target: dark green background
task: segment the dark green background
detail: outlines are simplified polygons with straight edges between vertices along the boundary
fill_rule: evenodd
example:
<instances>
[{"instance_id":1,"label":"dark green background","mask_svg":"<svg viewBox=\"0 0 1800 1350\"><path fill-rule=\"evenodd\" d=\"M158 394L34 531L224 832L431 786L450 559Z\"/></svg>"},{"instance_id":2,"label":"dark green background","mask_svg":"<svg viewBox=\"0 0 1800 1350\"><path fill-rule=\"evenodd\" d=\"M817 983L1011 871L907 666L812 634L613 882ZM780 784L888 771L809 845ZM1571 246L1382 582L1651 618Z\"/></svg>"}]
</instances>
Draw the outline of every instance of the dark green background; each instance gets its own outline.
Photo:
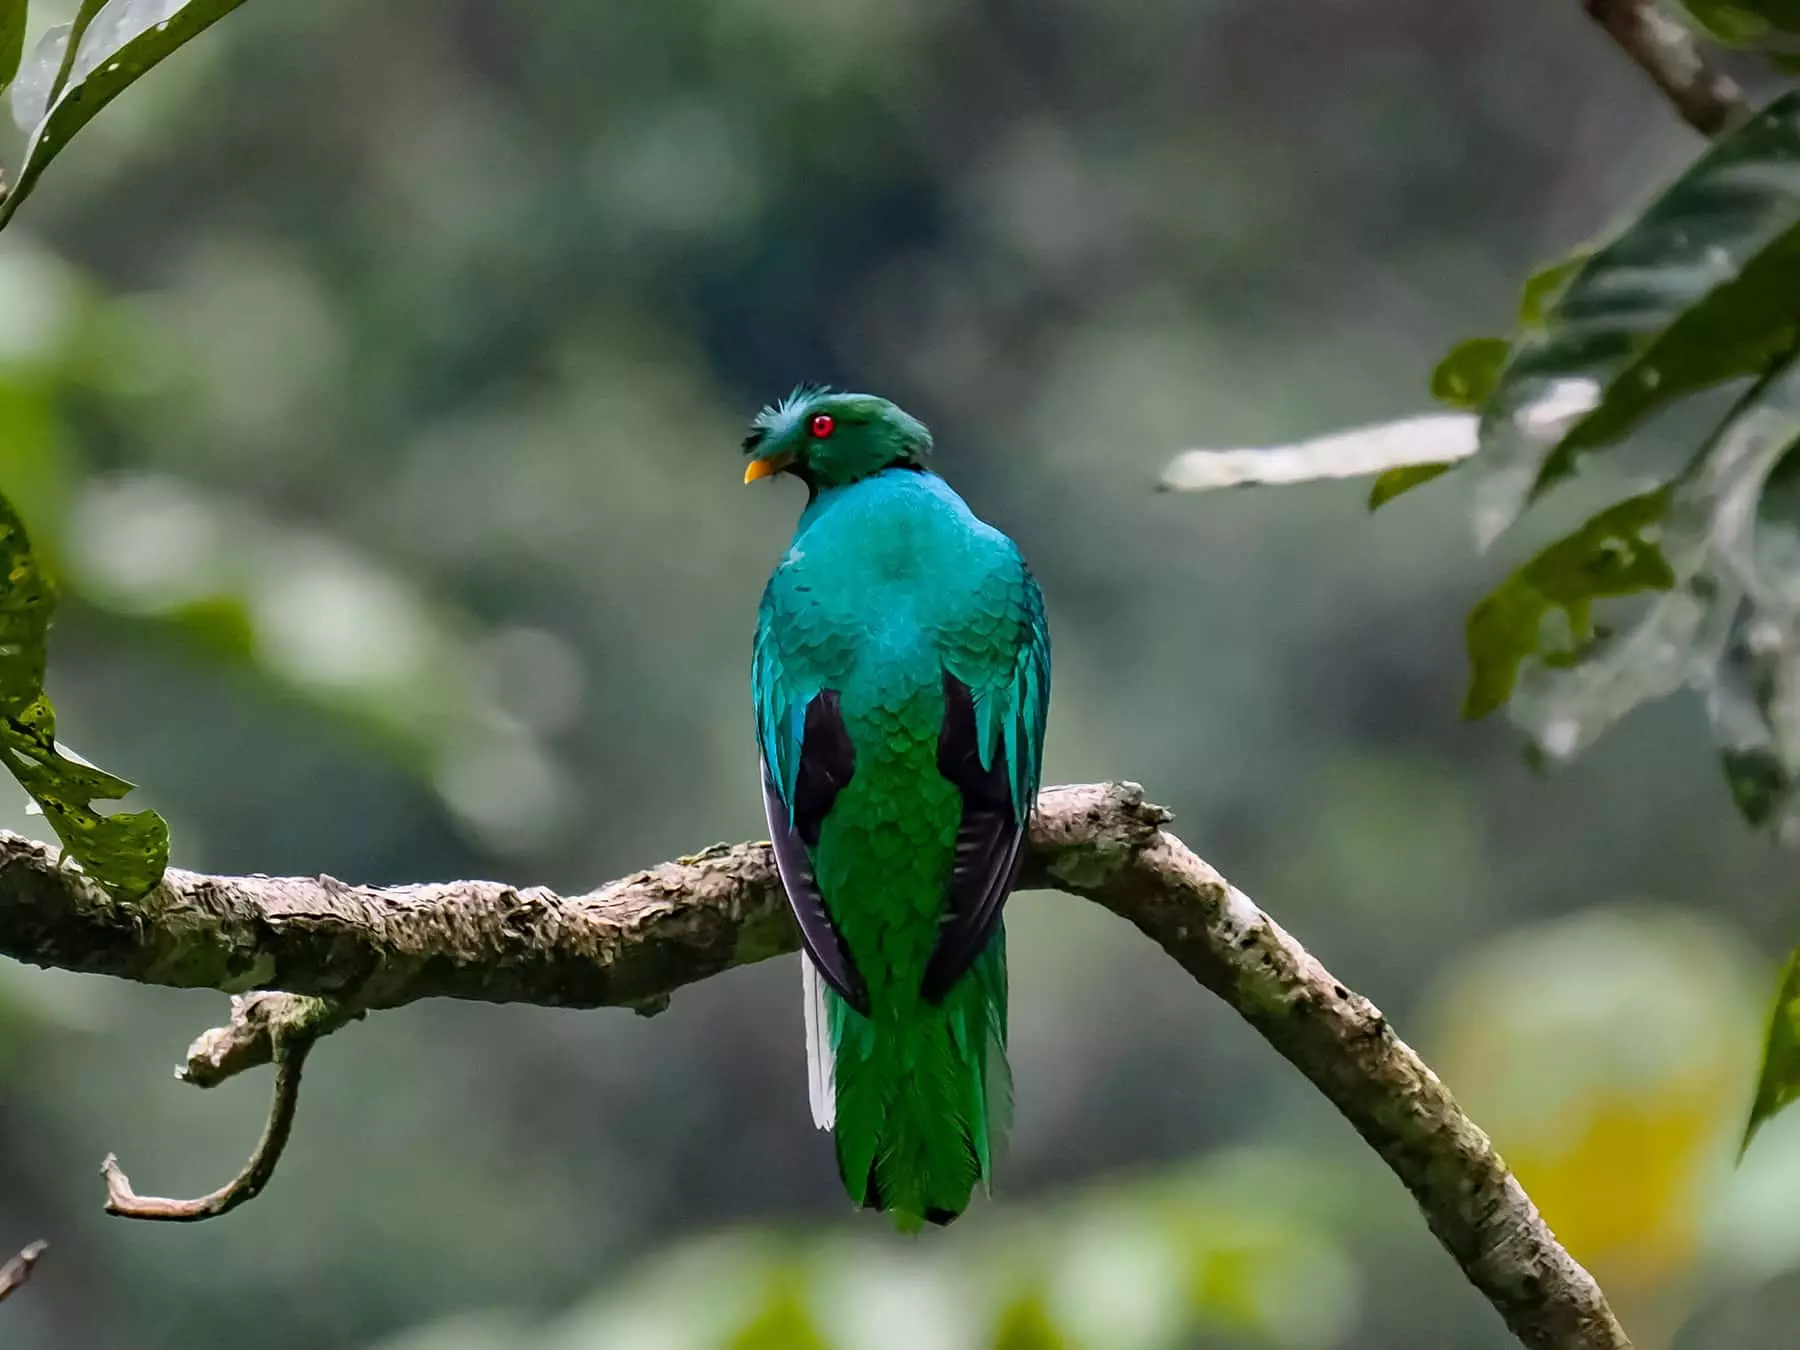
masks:
<instances>
[{"instance_id":1,"label":"dark green background","mask_svg":"<svg viewBox=\"0 0 1800 1350\"><path fill-rule=\"evenodd\" d=\"M478 874L575 890L718 839L760 834L746 674L756 596L800 504L790 485L743 490L736 441L756 406L805 378L882 391L933 425L943 473L1024 547L1048 594L1057 654L1048 779L1140 779L1186 837L1443 1063L1509 1152L1512 1112L1614 1088L1656 1103L1671 1061L1724 1068L1701 1133L1718 1144L1741 1122L1770 962L1795 939L1793 862L1738 824L1691 706L1652 709L1570 772L1535 780L1500 722L1461 726L1462 615L1491 582L1454 477L1366 519L1359 483L1184 499L1151 491L1177 449L1281 440L1422 407L1431 362L1454 338L1509 322L1520 277L1637 203L1696 143L1571 3L1243 0L1161 4L828 0L383 0L253 1L110 108L59 162L0 242L0 477L63 579L49 678L63 736L170 818L178 866L409 881ZM1273 1052L1125 927L1066 898L1026 895L1012 909L1017 1130L1001 1196L944 1236L882 1246L880 1221L847 1216L825 1143L807 1124L794 958L713 980L656 1017L437 1004L379 1015L320 1046L291 1150L266 1196L216 1225L157 1229L104 1218L97 1161L114 1148L146 1191L208 1190L238 1166L265 1107L260 1079L201 1095L166 1072L225 1000L0 967L0 1247L52 1241L35 1282L0 1309L0 1344L47 1349L479 1350L802 1345L805 1319L835 1346L1071 1345L1259 1343L1352 1350L1478 1350L1510 1343L1370 1152ZM1693 1174L1701 1225L1646 1267L1602 1244L1590 1256L1652 1348L1697 1304L1690 1347L1780 1343L1781 1272L1800 1259L1800 1226L1768 1197L1800 1197L1800 1134L1778 1122L1734 1181L1710 1142ZM1545 925L1600 906L1643 944L1534 985L1582 930ZM1519 1048L1517 1073L1460 1046L1483 1033ZM1674 933L1642 905L1677 904L1702 921ZM1522 1024L1480 1001L1494 969Z\"/></svg>"}]
</instances>

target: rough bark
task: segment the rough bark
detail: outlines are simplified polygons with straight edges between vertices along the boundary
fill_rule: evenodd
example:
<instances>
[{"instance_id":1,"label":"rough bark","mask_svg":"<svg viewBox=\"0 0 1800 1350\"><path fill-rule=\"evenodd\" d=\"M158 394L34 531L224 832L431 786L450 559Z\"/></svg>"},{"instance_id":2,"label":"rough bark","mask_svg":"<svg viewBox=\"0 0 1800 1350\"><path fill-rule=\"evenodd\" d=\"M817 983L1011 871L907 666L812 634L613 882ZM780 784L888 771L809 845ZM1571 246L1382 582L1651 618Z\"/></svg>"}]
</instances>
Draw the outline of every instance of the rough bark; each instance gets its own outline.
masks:
<instances>
[{"instance_id":1,"label":"rough bark","mask_svg":"<svg viewBox=\"0 0 1800 1350\"><path fill-rule=\"evenodd\" d=\"M1736 83L1711 65L1694 34L1659 8L1657 0L1582 0L1587 13L1653 81L1683 119L1703 136L1712 137L1749 117L1753 111Z\"/></svg>"},{"instance_id":2,"label":"rough bark","mask_svg":"<svg viewBox=\"0 0 1800 1350\"><path fill-rule=\"evenodd\" d=\"M284 1043L305 1045L364 1013L430 997L657 1010L677 988L730 968L798 947L767 844L719 845L571 898L484 881L371 889L318 878L212 877L171 869L157 891L138 903L117 902L42 844L0 832L0 952L29 962L159 984L237 992L231 1023L196 1040L182 1077L205 1087L273 1058ZM1560 1246L1489 1141L1372 1004L1335 979L1299 943L1164 828L1169 816L1131 783L1050 788L1040 799L1022 886L1057 888L1099 903L1130 921L1250 1022L1337 1107L1414 1195L1433 1232L1524 1344L1537 1350L1625 1350L1630 1345L1589 1274Z\"/></svg>"}]
</instances>

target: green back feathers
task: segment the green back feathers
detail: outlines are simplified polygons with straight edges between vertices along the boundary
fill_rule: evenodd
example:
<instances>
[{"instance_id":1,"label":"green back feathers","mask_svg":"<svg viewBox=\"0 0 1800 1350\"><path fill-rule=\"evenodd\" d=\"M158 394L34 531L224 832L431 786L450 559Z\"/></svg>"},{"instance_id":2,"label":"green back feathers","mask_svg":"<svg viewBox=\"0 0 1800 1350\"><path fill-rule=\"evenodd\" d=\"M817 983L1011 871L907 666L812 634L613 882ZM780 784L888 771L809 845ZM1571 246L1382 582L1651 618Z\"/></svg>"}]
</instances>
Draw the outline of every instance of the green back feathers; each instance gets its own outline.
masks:
<instances>
[{"instance_id":1,"label":"green back feathers","mask_svg":"<svg viewBox=\"0 0 1800 1350\"><path fill-rule=\"evenodd\" d=\"M744 445L752 457L747 481L786 472L807 481L811 495L789 550L769 582L759 616L753 682L769 819L784 883L807 942L809 1031L816 1118L833 1126L844 1185L857 1203L891 1211L903 1226L948 1222L965 1208L976 1183L989 1184L1012 1109L1006 1057L1006 961L999 909L1010 889L1037 787L1049 690L1049 644L1041 598L1015 547L924 466L931 434L889 401L806 387L759 414Z\"/></svg>"}]
</instances>

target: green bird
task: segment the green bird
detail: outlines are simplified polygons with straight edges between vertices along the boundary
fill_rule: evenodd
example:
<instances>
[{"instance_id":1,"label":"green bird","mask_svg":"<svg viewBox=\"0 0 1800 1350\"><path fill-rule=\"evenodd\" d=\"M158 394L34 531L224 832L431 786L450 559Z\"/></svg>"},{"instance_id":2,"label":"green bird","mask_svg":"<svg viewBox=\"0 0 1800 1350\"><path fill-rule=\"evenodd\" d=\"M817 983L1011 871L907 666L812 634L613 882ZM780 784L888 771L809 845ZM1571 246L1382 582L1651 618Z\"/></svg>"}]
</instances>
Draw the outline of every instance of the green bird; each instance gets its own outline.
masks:
<instances>
[{"instance_id":1,"label":"green bird","mask_svg":"<svg viewBox=\"0 0 1800 1350\"><path fill-rule=\"evenodd\" d=\"M786 473L806 483L810 499L761 599L752 677L765 806L783 887L801 930L810 1100L816 1125L834 1131L838 1169L856 1205L891 1212L901 1229L950 1222L966 1208L976 1181L988 1188L1011 1113L1003 904L1014 885L1038 784L1050 688L1050 643L1041 593L1012 540L980 519L926 463L933 441L925 425L885 399L813 386L759 412L745 440L747 482Z\"/></svg>"}]
</instances>

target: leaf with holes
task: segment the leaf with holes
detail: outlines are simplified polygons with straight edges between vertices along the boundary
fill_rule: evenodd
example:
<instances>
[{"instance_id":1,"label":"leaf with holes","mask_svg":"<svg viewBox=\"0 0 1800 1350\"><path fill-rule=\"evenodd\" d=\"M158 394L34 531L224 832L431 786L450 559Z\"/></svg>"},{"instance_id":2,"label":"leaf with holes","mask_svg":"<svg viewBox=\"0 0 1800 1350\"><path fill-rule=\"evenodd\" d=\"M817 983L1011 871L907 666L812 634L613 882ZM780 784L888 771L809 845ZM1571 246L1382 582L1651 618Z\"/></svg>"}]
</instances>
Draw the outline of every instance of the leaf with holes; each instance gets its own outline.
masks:
<instances>
[{"instance_id":1,"label":"leaf with holes","mask_svg":"<svg viewBox=\"0 0 1800 1350\"><path fill-rule=\"evenodd\" d=\"M1475 459L1478 533L1486 543L1512 523L1527 502L1573 472L1579 452L1617 441L1655 411L1709 386L1759 372L1793 343L1800 328L1800 91L1784 96L1715 144L1643 213L1585 259L1544 309L1542 331L1528 332L1516 343L1483 414L1480 452ZM1539 416L1547 402L1581 411L1574 419Z\"/></svg>"},{"instance_id":2,"label":"leaf with holes","mask_svg":"<svg viewBox=\"0 0 1800 1350\"><path fill-rule=\"evenodd\" d=\"M1466 637L1472 677L1463 708L1466 718L1480 718L1503 706L1511 696L1521 664L1529 658L1565 665L1576 661L1595 633L1591 612L1594 601L1669 588L1676 577L1651 536L1668 509L1672 489L1666 487L1618 503L1593 517L1573 534L1541 551L1475 607L1468 618ZM1560 613L1567 626L1560 643L1547 630L1549 621Z\"/></svg>"},{"instance_id":3,"label":"leaf with holes","mask_svg":"<svg viewBox=\"0 0 1800 1350\"><path fill-rule=\"evenodd\" d=\"M111 0L95 12L85 3L79 15L88 18L78 42L71 42L50 88L54 92L44 114L31 133L16 185L0 204L0 226L4 226L37 183L48 164L98 112L146 72L237 7L244 0Z\"/></svg>"},{"instance_id":4,"label":"leaf with holes","mask_svg":"<svg viewBox=\"0 0 1800 1350\"><path fill-rule=\"evenodd\" d=\"M80 759L55 742L55 713L43 689L48 621L54 602L52 588L31 549L25 529L8 502L0 501L0 669L0 758L38 804L68 853L119 898L137 898L158 884L167 862L169 845L166 823L153 811L99 815L92 803L122 799L133 785Z\"/></svg>"},{"instance_id":5,"label":"leaf with holes","mask_svg":"<svg viewBox=\"0 0 1800 1350\"><path fill-rule=\"evenodd\" d=\"M1550 762L1571 759L1634 708L1688 686L1702 693L1734 799L1749 822L1786 835L1800 828L1800 803L1792 787L1800 769L1800 483L1800 359L1772 371L1741 396L1688 467L1661 490L1669 499L1659 519L1644 524L1639 537L1656 547L1673 583L1627 625L1549 660L1524 665L1506 691L1510 719L1531 735L1536 753Z\"/></svg>"}]
</instances>

